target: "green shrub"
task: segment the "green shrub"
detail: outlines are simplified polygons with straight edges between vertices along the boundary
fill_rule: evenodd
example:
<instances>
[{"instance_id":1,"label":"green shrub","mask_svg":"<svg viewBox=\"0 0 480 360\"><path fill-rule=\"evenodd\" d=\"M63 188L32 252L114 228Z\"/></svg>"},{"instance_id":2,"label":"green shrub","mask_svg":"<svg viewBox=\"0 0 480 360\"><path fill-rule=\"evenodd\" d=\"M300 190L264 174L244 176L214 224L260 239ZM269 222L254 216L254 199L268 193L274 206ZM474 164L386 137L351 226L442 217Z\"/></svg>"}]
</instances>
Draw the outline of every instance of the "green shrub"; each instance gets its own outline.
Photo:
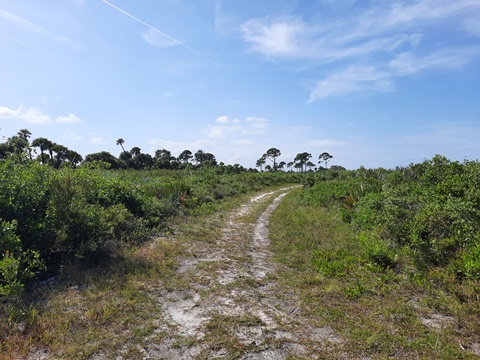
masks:
<instances>
[{"instance_id":1,"label":"green shrub","mask_svg":"<svg viewBox=\"0 0 480 360\"><path fill-rule=\"evenodd\" d=\"M369 261L378 266L384 269L393 269L397 262L398 256L397 252L384 241L382 239L378 238L373 235L368 236L363 234L359 236L359 241L361 242L367 257Z\"/></svg>"},{"instance_id":2,"label":"green shrub","mask_svg":"<svg viewBox=\"0 0 480 360\"><path fill-rule=\"evenodd\" d=\"M475 276L476 262L474 258L466 255L466 249L475 249L473 242L480 232L480 165L478 161L453 162L438 155L431 160L390 171L382 169L361 169L350 172L340 180L333 180L325 176L327 172L315 178L316 183L301 194L304 202L321 206L337 206L343 221L351 224L359 230L368 230L386 244L391 244L393 248L408 247L415 263L419 269L424 270L437 266L448 267L450 263L454 264L461 254L463 261L457 270ZM367 255L371 260L383 266L391 266L392 259L389 246L383 245Z\"/></svg>"},{"instance_id":3,"label":"green shrub","mask_svg":"<svg viewBox=\"0 0 480 360\"><path fill-rule=\"evenodd\" d=\"M457 273L459 273L467 279L472 280L480 280L480 238L477 238L469 247L462 250L460 256L460 260L459 269L457 269Z\"/></svg>"},{"instance_id":4,"label":"green shrub","mask_svg":"<svg viewBox=\"0 0 480 360\"><path fill-rule=\"evenodd\" d=\"M24 282L34 276L37 271L43 268L43 264L39 259L39 254L31 250L23 251L20 238L16 234L17 225L15 221L10 222L6 222L0 219L0 299L3 297L10 297L19 294L23 288Z\"/></svg>"}]
</instances>

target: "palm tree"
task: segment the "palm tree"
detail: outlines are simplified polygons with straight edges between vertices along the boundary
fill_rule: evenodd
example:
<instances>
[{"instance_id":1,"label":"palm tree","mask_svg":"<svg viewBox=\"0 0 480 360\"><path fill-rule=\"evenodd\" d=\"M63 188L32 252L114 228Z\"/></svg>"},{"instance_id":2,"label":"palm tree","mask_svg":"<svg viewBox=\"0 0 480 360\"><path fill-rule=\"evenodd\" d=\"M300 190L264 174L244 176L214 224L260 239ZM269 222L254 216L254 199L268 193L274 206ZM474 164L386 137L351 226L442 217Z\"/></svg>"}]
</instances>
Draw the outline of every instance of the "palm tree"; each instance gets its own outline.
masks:
<instances>
[{"instance_id":1,"label":"palm tree","mask_svg":"<svg viewBox=\"0 0 480 360\"><path fill-rule=\"evenodd\" d=\"M44 151L48 149L51 145L51 141L45 138L37 138L33 140L31 146L40 148L42 165L43 164L45 164Z\"/></svg>"},{"instance_id":2,"label":"palm tree","mask_svg":"<svg viewBox=\"0 0 480 360\"><path fill-rule=\"evenodd\" d=\"M121 146L122 150L122 153L125 153L125 148L124 150L123 144L125 143L124 139L120 138L118 140L117 138L116 144ZM128 159L125 159L126 165L127 169L128 167Z\"/></svg>"},{"instance_id":3,"label":"palm tree","mask_svg":"<svg viewBox=\"0 0 480 360\"><path fill-rule=\"evenodd\" d=\"M116 141L116 145L120 145L122 149L122 151L125 151L123 145L125 143L124 139L120 138Z\"/></svg>"},{"instance_id":4,"label":"palm tree","mask_svg":"<svg viewBox=\"0 0 480 360\"><path fill-rule=\"evenodd\" d=\"M56 144L55 143L50 141L46 145L46 150L48 150L50 155L50 162L52 167L54 167L53 160L54 160L53 153L53 148Z\"/></svg>"},{"instance_id":5,"label":"palm tree","mask_svg":"<svg viewBox=\"0 0 480 360\"><path fill-rule=\"evenodd\" d=\"M62 145L58 144L54 144L52 147L52 151L54 151L56 152L55 159L55 168L59 169L61 164L64 159L65 161L65 156L67 152L69 149L66 147Z\"/></svg>"},{"instance_id":6,"label":"palm tree","mask_svg":"<svg viewBox=\"0 0 480 360\"><path fill-rule=\"evenodd\" d=\"M65 153L65 159L69 161L71 167L76 168L76 167L83 159L81 155L75 151L71 150L67 150Z\"/></svg>"},{"instance_id":7,"label":"palm tree","mask_svg":"<svg viewBox=\"0 0 480 360\"><path fill-rule=\"evenodd\" d=\"M32 134L31 133L28 129L22 129L16 134L20 137L23 138L23 139L28 141L28 140Z\"/></svg>"},{"instance_id":8,"label":"palm tree","mask_svg":"<svg viewBox=\"0 0 480 360\"><path fill-rule=\"evenodd\" d=\"M19 161L23 161L23 155L29 148L29 142L24 137L18 136L13 136L7 139L7 146L9 150L9 152L13 153Z\"/></svg>"},{"instance_id":9,"label":"palm tree","mask_svg":"<svg viewBox=\"0 0 480 360\"><path fill-rule=\"evenodd\" d=\"M133 147L130 151L130 152L134 157L139 155L141 153L141 149L138 147Z\"/></svg>"}]
</instances>

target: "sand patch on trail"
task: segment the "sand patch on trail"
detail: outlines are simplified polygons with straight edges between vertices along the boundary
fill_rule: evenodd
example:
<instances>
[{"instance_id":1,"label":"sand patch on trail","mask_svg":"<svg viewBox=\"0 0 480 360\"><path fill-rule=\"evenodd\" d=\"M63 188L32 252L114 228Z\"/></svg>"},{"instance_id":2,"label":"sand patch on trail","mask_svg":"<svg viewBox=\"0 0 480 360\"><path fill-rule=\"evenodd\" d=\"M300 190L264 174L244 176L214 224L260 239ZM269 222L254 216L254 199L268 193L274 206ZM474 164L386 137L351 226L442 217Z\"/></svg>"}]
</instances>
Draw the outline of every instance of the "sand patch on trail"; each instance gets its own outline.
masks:
<instances>
[{"instance_id":1,"label":"sand patch on trail","mask_svg":"<svg viewBox=\"0 0 480 360\"><path fill-rule=\"evenodd\" d=\"M286 188L279 191L264 193L252 198L229 215L222 230L222 236L214 242L192 242L190 249L193 256L182 261L176 276L188 276L190 288L163 293L157 300L163 311L159 314L151 314L158 316L156 333L167 334L160 339L154 335L142 351L146 358L167 359L220 359L227 358L250 359L285 359L289 356L309 358L322 348L341 345L343 339L329 327L313 327L303 318L295 296L289 289L281 288L277 281L276 264L271 260L272 255L268 248L270 244L268 238L268 218L291 188ZM260 206L264 206L270 203L256 221L244 221Z\"/></svg>"}]
</instances>

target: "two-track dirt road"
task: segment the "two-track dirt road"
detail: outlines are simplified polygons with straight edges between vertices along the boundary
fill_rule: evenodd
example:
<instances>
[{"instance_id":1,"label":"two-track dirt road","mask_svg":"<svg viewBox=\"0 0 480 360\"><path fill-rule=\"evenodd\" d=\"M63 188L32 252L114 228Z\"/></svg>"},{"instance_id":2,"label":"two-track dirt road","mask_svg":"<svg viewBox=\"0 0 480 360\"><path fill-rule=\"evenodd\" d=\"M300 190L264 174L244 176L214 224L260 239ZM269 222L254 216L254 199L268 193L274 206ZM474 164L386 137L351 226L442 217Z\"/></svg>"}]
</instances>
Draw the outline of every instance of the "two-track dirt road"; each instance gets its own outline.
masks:
<instances>
[{"instance_id":1,"label":"two-track dirt road","mask_svg":"<svg viewBox=\"0 0 480 360\"><path fill-rule=\"evenodd\" d=\"M193 242L186 257L182 259L176 276L188 278L188 289L179 289L163 293L157 300L162 310L159 314L152 314L158 327L154 332L164 334L159 338L154 336L142 350L145 359L287 359L316 358L320 349L331 346L341 346L342 338L329 327L314 327L302 314L295 295L289 289L279 285L276 265L269 250L268 227L268 218L280 202L283 196L294 188L285 188L278 191L265 193L254 197L231 213L227 218L220 238L205 242ZM268 204L267 208L258 216L259 210Z\"/></svg>"}]
</instances>

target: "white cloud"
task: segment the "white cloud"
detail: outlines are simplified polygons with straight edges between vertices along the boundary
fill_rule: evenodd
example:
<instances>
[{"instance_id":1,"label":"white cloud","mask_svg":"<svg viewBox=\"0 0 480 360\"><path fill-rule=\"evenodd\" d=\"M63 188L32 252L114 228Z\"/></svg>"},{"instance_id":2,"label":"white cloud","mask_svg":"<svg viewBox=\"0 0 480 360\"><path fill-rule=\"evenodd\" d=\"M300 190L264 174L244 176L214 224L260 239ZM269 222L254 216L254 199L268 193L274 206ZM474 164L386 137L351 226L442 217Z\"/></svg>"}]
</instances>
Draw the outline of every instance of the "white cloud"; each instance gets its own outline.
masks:
<instances>
[{"instance_id":1,"label":"white cloud","mask_svg":"<svg viewBox=\"0 0 480 360\"><path fill-rule=\"evenodd\" d=\"M25 109L23 105L20 105L17 110L14 110L4 106L0 106L0 118L12 118L16 119L23 120L31 124L46 124L52 122L50 117L43 114L41 109L37 107L32 107Z\"/></svg>"},{"instance_id":2,"label":"white cloud","mask_svg":"<svg viewBox=\"0 0 480 360\"><path fill-rule=\"evenodd\" d=\"M226 137L226 129L228 128L220 127L215 127L211 128L208 134L208 137L215 138L222 138Z\"/></svg>"},{"instance_id":3,"label":"white cloud","mask_svg":"<svg viewBox=\"0 0 480 360\"><path fill-rule=\"evenodd\" d=\"M434 68L457 68L469 63L475 59L475 58L480 56L480 46L475 46L475 47L444 50L432 53L427 56L417 58L412 52L405 52L400 54L388 64L390 67L398 72L397 75L404 74L411 74L419 72L423 70Z\"/></svg>"},{"instance_id":4,"label":"white cloud","mask_svg":"<svg viewBox=\"0 0 480 360\"><path fill-rule=\"evenodd\" d=\"M208 134L208 137L213 138L225 138L229 135L233 133L238 133L236 132L242 131L243 127L241 126L215 126L210 129L210 130Z\"/></svg>"},{"instance_id":5,"label":"white cloud","mask_svg":"<svg viewBox=\"0 0 480 360\"><path fill-rule=\"evenodd\" d=\"M224 115L217 118L214 122L224 124L221 126L214 126L209 129L208 134L208 138L226 138L230 136L236 136L240 134L258 134L263 133L268 126L268 120L260 117L248 117L242 122L241 120L237 119L230 120L229 117Z\"/></svg>"},{"instance_id":6,"label":"white cloud","mask_svg":"<svg viewBox=\"0 0 480 360\"><path fill-rule=\"evenodd\" d=\"M241 132L244 134L261 134L265 132L265 130L268 126L268 120L260 117L247 117L245 120L247 124L242 128Z\"/></svg>"},{"instance_id":7,"label":"white cloud","mask_svg":"<svg viewBox=\"0 0 480 360\"><path fill-rule=\"evenodd\" d=\"M97 137L90 139L90 142L94 144L105 144L105 142L103 138L101 137Z\"/></svg>"},{"instance_id":8,"label":"white cloud","mask_svg":"<svg viewBox=\"0 0 480 360\"><path fill-rule=\"evenodd\" d=\"M480 46L475 47L441 50L422 57L418 57L412 52L402 52L390 61L387 65L381 66L351 66L341 71L335 72L316 82L310 92L310 97L308 102L312 102L321 99L334 96L339 96L361 92L389 92L394 90L393 82L396 77L414 74L423 71L438 69L448 69L457 68L474 61L474 59L480 57Z\"/></svg>"},{"instance_id":9,"label":"white cloud","mask_svg":"<svg viewBox=\"0 0 480 360\"><path fill-rule=\"evenodd\" d=\"M0 106L0 118L15 118L17 115L17 111L16 111L4 106Z\"/></svg>"},{"instance_id":10,"label":"white cloud","mask_svg":"<svg viewBox=\"0 0 480 360\"><path fill-rule=\"evenodd\" d=\"M256 122L265 123L269 121L265 119L260 117L247 117L245 120L248 122Z\"/></svg>"},{"instance_id":11,"label":"white cloud","mask_svg":"<svg viewBox=\"0 0 480 360\"><path fill-rule=\"evenodd\" d=\"M431 69L444 70L463 66L480 57L479 47L467 42L457 42L457 46L445 46L443 41L431 41L432 37L437 36L438 23L448 24L451 36L459 39L467 33L474 36L480 36L480 0L416 0L414 1L399 1L377 2L366 10L357 10L355 16L325 17L312 23L297 17L268 17L251 19L243 23L241 29L244 41L250 45L250 49L271 59L286 59L292 61L305 61L304 65L299 64L300 70L328 64L332 67L348 58L353 59L357 65L340 70L331 71L322 79L314 81L315 85L311 89L309 102L323 98L365 91L381 92L392 91L394 78L400 76L406 76ZM422 43L422 38L429 38L428 42ZM323 0L330 4L331 0Z\"/></svg>"},{"instance_id":12,"label":"white cloud","mask_svg":"<svg viewBox=\"0 0 480 360\"><path fill-rule=\"evenodd\" d=\"M57 117L56 122L65 123L77 123L82 122L82 120L73 114L69 114L68 116L61 116Z\"/></svg>"},{"instance_id":13,"label":"white cloud","mask_svg":"<svg viewBox=\"0 0 480 360\"><path fill-rule=\"evenodd\" d=\"M244 23L241 27L245 41L252 43L252 50L262 53L268 56L282 56L294 54L301 50L298 41L305 36L306 28L303 22L297 19L288 18L274 21L267 19L253 19Z\"/></svg>"},{"instance_id":14,"label":"white cloud","mask_svg":"<svg viewBox=\"0 0 480 360\"><path fill-rule=\"evenodd\" d=\"M316 83L316 86L311 90L309 102L328 97L344 95L363 91L384 92L393 91L393 86L391 80L391 74L380 71L373 67L350 66L343 71L331 74L324 79Z\"/></svg>"},{"instance_id":15,"label":"white cloud","mask_svg":"<svg viewBox=\"0 0 480 360\"><path fill-rule=\"evenodd\" d=\"M218 123L228 123L229 121L229 120L228 116L222 116L218 117L215 121Z\"/></svg>"},{"instance_id":16,"label":"white cloud","mask_svg":"<svg viewBox=\"0 0 480 360\"><path fill-rule=\"evenodd\" d=\"M31 124L47 124L53 122L50 116L43 114L42 110L38 107L32 107L26 108L21 104L16 110L14 110L4 106L0 106L0 118L11 118L25 121ZM66 116L60 116L56 118L56 123L77 123L83 121L74 114L70 114Z\"/></svg>"},{"instance_id":17,"label":"white cloud","mask_svg":"<svg viewBox=\"0 0 480 360\"><path fill-rule=\"evenodd\" d=\"M177 45L179 45L179 42L172 39L166 36L160 32L154 29L149 29L142 34L143 39L148 43L153 46L162 47L169 47Z\"/></svg>"}]
</instances>

